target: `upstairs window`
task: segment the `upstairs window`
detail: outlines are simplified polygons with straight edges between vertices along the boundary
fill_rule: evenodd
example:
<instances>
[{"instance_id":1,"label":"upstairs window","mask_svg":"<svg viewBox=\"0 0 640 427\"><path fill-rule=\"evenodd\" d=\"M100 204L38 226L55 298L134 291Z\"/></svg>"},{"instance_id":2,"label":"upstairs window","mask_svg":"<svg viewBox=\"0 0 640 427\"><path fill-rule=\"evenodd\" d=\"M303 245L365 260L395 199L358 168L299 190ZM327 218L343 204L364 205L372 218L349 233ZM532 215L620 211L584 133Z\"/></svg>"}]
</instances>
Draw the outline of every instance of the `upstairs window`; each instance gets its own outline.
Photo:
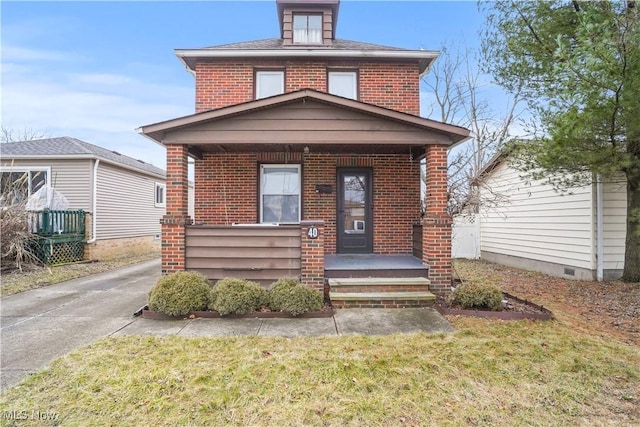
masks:
<instances>
[{"instance_id":1,"label":"upstairs window","mask_svg":"<svg viewBox=\"0 0 640 427\"><path fill-rule=\"evenodd\" d=\"M357 72L353 71L330 71L328 74L328 92L335 95L347 98L354 99L358 99L357 76Z\"/></svg>"},{"instance_id":2,"label":"upstairs window","mask_svg":"<svg viewBox=\"0 0 640 427\"><path fill-rule=\"evenodd\" d=\"M322 44L322 15L305 15L297 14L293 16L293 42L303 44Z\"/></svg>"},{"instance_id":3,"label":"upstairs window","mask_svg":"<svg viewBox=\"0 0 640 427\"><path fill-rule=\"evenodd\" d=\"M301 191L301 180L300 165L261 165L260 172L260 223L300 223Z\"/></svg>"},{"instance_id":4,"label":"upstairs window","mask_svg":"<svg viewBox=\"0 0 640 427\"><path fill-rule=\"evenodd\" d=\"M255 74L255 98L258 99L264 98L284 93L284 71L257 71Z\"/></svg>"}]
</instances>

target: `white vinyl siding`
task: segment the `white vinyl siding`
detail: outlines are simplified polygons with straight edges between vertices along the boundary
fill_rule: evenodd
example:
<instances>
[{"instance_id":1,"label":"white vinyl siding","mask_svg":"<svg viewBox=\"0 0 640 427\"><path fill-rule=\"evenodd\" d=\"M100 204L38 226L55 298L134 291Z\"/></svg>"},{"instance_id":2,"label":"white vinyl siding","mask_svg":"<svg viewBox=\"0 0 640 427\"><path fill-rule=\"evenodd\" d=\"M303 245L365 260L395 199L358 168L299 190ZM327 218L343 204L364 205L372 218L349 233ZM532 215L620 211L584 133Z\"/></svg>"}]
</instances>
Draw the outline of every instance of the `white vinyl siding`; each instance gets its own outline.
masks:
<instances>
[{"instance_id":1,"label":"white vinyl siding","mask_svg":"<svg viewBox=\"0 0 640 427\"><path fill-rule=\"evenodd\" d=\"M624 266L625 243L626 233L626 210L627 206L626 187L626 182L624 176L620 178L603 184L604 223L603 226L603 257L605 270L622 270Z\"/></svg>"},{"instance_id":2,"label":"white vinyl siding","mask_svg":"<svg viewBox=\"0 0 640 427\"><path fill-rule=\"evenodd\" d=\"M595 269L593 206L592 186L572 189L571 194L560 195L550 185L539 181L528 184L521 179L517 171L509 167L503 162L494 169L485 180L487 186L495 193L507 197L508 201L495 208L489 209L481 214L481 247L482 251L592 270ZM487 197L488 190L485 188L480 191Z\"/></svg>"},{"instance_id":3,"label":"white vinyl siding","mask_svg":"<svg viewBox=\"0 0 640 427\"><path fill-rule=\"evenodd\" d=\"M165 212L165 207L155 207L155 194L157 178L148 177L125 169L101 162L98 169L97 202L97 236L99 240L160 234L160 225L159 221Z\"/></svg>"}]
</instances>

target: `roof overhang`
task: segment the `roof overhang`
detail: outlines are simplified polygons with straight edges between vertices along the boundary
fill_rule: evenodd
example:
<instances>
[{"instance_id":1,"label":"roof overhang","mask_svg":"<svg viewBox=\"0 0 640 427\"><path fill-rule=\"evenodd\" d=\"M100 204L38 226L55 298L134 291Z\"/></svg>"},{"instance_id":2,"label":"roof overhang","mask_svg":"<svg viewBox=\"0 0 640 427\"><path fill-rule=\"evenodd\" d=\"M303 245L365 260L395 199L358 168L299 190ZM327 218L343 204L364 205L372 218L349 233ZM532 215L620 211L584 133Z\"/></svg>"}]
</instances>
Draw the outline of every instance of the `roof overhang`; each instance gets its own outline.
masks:
<instances>
[{"instance_id":1,"label":"roof overhang","mask_svg":"<svg viewBox=\"0 0 640 427\"><path fill-rule=\"evenodd\" d=\"M253 50L247 49L178 49L174 50L175 54L190 72L195 72L196 64L199 59L232 59L236 58L249 59L300 58L307 59L311 58L334 59L369 59L399 61L418 61L420 77L427 72L432 63L439 55L439 51L413 50L340 50L328 48L288 47L284 49L257 49Z\"/></svg>"},{"instance_id":2,"label":"roof overhang","mask_svg":"<svg viewBox=\"0 0 640 427\"><path fill-rule=\"evenodd\" d=\"M26 154L18 155L7 155L3 154L1 167L6 166L5 161L20 160L43 160L47 161L56 160L100 160L100 162L106 163L114 166L148 176L164 180L167 179L165 175L160 174L140 169L118 162L113 161L105 158L104 157L91 154L79 154L75 155L71 154L61 155L24 155Z\"/></svg>"},{"instance_id":3,"label":"roof overhang","mask_svg":"<svg viewBox=\"0 0 640 427\"><path fill-rule=\"evenodd\" d=\"M461 143L469 138L469 130L464 128L401 112L362 102L308 89L299 90L271 97L247 102L165 121L140 127L136 131L159 144L169 145L178 143L169 134L192 128L211 122L298 102L314 101L411 126L419 131L423 131L438 135L437 142L429 142L419 143L422 147L434 143L442 144L450 146ZM292 149L301 150L308 143L304 141L291 141L286 144ZM364 141L359 149L365 152L372 147L375 143ZM336 144L334 140L332 143L321 144L325 149L334 148ZM250 148L260 150L259 143L252 143ZM188 146L190 141L184 141Z\"/></svg>"}]
</instances>

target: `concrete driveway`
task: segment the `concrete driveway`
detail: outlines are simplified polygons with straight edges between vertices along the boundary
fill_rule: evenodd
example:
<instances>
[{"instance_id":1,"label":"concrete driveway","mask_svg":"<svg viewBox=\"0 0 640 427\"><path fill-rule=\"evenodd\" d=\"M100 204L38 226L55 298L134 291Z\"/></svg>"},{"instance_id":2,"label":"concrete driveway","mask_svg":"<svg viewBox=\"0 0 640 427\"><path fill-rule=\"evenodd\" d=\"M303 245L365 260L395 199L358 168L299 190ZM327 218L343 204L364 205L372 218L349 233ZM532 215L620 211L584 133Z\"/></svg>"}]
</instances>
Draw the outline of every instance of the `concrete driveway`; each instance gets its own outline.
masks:
<instances>
[{"instance_id":1,"label":"concrete driveway","mask_svg":"<svg viewBox=\"0 0 640 427\"><path fill-rule=\"evenodd\" d=\"M110 272L103 273L5 297L0 299L0 392L23 379L30 372L39 371L55 359L81 346L89 344L99 338L113 334L135 321L133 314L137 309L146 304L148 292L160 276L160 259L155 259Z\"/></svg>"},{"instance_id":2,"label":"concrete driveway","mask_svg":"<svg viewBox=\"0 0 640 427\"><path fill-rule=\"evenodd\" d=\"M133 313L147 303L148 292L160 276L160 261L156 259L120 269L6 297L0 299L0 391L7 389L27 376L29 372L40 371L55 359L105 336L138 335L175 335L189 337L203 336L214 337L253 335L288 337L361 334L366 335L380 335L421 332L430 333L452 333L453 327L433 308L405 309L338 309L333 316L324 318L272 319L190 319L171 321L161 321L134 317Z\"/></svg>"}]
</instances>

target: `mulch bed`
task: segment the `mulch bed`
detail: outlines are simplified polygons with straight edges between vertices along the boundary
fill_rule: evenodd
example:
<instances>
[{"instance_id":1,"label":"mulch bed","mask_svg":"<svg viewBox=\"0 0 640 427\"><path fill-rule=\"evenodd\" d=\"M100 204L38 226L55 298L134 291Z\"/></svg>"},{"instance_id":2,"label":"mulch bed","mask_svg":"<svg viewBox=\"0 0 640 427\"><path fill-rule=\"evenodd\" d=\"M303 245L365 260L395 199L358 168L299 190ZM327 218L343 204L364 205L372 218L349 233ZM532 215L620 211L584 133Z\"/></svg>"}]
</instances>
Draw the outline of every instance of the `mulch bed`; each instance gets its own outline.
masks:
<instances>
[{"instance_id":1,"label":"mulch bed","mask_svg":"<svg viewBox=\"0 0 640 427\"><path fill-rule=\"evenodd\" d=\"M503 298L508 301L502 311L476 310L464 309L458 306L454 306L442 299L439 299L435 307L438 312L443 315L456 315L507 320L521 320L525 319L550 320L554 318L553 313L544 307L526 300L521 299L507 293L503 293Z\"/></svg>"}]
</instances>

